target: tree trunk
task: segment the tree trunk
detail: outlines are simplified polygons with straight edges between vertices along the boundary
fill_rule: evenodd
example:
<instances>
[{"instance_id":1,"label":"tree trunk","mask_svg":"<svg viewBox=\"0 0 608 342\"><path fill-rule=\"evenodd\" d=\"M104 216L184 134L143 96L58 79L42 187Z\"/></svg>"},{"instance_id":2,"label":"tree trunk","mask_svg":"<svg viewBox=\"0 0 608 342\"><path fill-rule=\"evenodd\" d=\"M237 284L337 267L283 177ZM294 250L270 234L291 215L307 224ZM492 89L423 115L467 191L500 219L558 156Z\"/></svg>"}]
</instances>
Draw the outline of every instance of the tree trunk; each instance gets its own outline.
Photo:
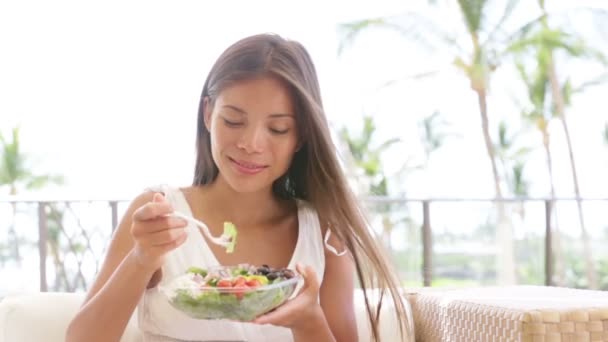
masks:
<instances>
[{"instance_id":1,"label":"tree trunk","mask_svg":"<svg viewBox=\"0 0 608 342\"><path fill-rule=\"evenodd\" d=\"M512 230L508 223L506 217L505 206L501 189L500 178L498 171L493 143L490 135L487 104L487 95L485 89L474 89L478 96L478 101L481 117L483 134L487 151L491 164L494 181L497 212L497 226L496 230L497 238L497 246L499 246L497 265L498 281L499 285L510 285L515 283L515 269L513 243L513 235Z\"/></svg>"},{"instance_id":2,"label":"tree trunk","mask_svg":"<svg viewBox=\"0 0 608 342\"><path fill-rule=\"evenodd\" d=\"M568 126L565 115L565 104L558 78L554 60L552 52L547 65L552 94L558 116L564 130L567 144L572 176L578 211L579 220L581 231L581 237L583 244L583 251L589 288L594 289L598 289L598 281L593 262L593 256L588 235L585 224L579 185L571 139Z\"/></svg>"},{"instance_id":3,"label":"tree trunk","mask_svg":"<svg viewBox=\"0 0 608 342\"><path fill-rule=\"evenodd\" d=\"M555 281L550 280L551 283L559 286L563 286L564 274L564 270L562 261L561 240L557 210L555 199L556 197L552 164L552 156L550 148L550 136L546 126L541 129L543 140L543 146L545 150L548 174L549 175L550 187L551 205L553 217L554 217L552 227L553 245L552 245L554 256L553 262L554 262L555 271L554 275Z\"/></svg>"}]
</instances>

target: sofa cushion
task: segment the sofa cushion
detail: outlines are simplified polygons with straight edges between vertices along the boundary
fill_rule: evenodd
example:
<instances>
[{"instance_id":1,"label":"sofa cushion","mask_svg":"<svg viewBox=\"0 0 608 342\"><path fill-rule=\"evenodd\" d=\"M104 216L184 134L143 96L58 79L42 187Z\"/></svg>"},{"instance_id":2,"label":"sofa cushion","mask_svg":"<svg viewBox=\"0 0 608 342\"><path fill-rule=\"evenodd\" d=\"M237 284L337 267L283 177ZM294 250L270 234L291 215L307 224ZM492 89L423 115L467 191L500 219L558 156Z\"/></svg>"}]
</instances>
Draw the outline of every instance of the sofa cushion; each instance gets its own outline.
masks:
<instances>
[{"instance_id":1,"label":"sofa cushion","mask_svg":"<svg viewBox=\"0 0 608 342\"><path fill-rule=\"evenodd\" d=\"M33 293L31 294L18 294L6 296L0 303L0 342L35 341L65 341L65 333L70 321L81 305L85 295L81 293ZM121 342L132 342L140 340L135 320L131 319Z\"/></svg>"},{"instance_id":2,"label":"sofa cushion","mask_svg":"<svg viewBox=\"0 0 608 342\"><path fill-rule=\"evenodd\" d=\"M29 294L15 294L6 296L0 303L0 342L44 341L49 342L65 342L65 332L71 320L80 307L84 297L84 293L31 293ZM381 313L380 328L382 341L399 341L398 334L398 323L390 300L386 297ZM361 291L357 290L354 298L359 337L360 341L371 341L369 325L365 309L363 297ZM137 326L137 314L134 313L120 342L137 342L143 340ZM371 300L377 299L376 291L370 291ZM413 333L411 337L407 342L414 341ZM410 322L413 328L413 322Z\"/></svg>"}]
</instances>

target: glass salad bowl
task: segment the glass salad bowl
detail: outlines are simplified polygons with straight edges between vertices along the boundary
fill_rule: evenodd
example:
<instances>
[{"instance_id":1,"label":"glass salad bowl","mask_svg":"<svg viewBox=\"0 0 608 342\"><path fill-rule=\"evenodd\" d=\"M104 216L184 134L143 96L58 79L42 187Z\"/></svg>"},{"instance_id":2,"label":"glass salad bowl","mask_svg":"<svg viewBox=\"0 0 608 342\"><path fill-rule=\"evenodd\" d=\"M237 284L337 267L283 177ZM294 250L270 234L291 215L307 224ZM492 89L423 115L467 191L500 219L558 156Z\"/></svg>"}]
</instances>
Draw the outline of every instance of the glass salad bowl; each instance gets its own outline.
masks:
<instances>
[{"instance_id":1,"label":"glass salad bowl","mask_svg":"<svg viewBox=\"0 0 608 342\"><path fill-rule=\"evenodd\" d=\"M191 317L197 319L222 319L238 321L250 321L261 315L270 311L286 302L294 292L302 277L294 271L289 269L275 269L265 265L258 267L246 264L231 266L220 266L206 269L195 267L189 268L186 273L175 278L166 285L159 288L173 307Z\"/></svg>"}]
</instances>

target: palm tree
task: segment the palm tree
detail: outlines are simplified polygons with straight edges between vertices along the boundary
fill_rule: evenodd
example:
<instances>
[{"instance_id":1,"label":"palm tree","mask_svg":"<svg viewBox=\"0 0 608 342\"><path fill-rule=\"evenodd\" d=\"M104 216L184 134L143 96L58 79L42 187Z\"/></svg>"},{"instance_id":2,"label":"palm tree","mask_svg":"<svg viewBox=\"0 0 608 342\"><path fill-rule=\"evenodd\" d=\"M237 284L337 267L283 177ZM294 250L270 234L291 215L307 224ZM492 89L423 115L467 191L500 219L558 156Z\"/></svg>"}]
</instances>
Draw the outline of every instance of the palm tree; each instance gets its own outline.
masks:
<instances>
[{"instance_id":1,"label":"palm tree","mask_svg":"<svg viewBox=\"0 0 608 342\"><path fill-rule=\"evenodd\" d=\"M9 195L15 195L21 190L36 190L44 187L50 184L61 184L63 181L63 177L57 175L47 174L38 175L33 173L29 164L29 157L24 154L21 150L20 139L20 128L15 126L12 130L11 140L7 139L0 131L0 150L2 158L0 161L0 186L7 185L9 188Z\"/></svg>"},{"instance_id":2,"label":"palm tree","mask_svg":"<svg viewBox=\"0 0 608 342\"><path fill-rule=\"evenodd\" d=\"M411 14L402 22L393 18L375 18L348 23L340 26L344 37L342 46L351 43L359 33L371 27L382 27L396 30L408 37L413 38L420 42L420 35L431 35L436 38L438 37L451 48L456 48L456 53L453 64L466 78L477 99L485 148L489 159L494 182L495 196L498 216L497 239L501 245L498 266L500 274L500 284L514 284L515 278L512 231L507 222L503 200L503 192L501 188L501 179L496 160L496 154L490 133L490 124L487 97L491 75L496 69L499 63L497 57L501 55L494 46L497 35L516 6L517 0L507 0L503 15L495 26L491 26L487 19L486 12L490 4L490 0L457 0L457 6L467 33L467 37L470 42L470 49L466 52L458 46L457 41L451 35L437 30L425 20ZM415 27L419 23L428 31L421 33Z\"/></svg>"},{"instance_id":3,"label":"palm tree","mask_svg":"<svg viewBox=\"0 0 608 342\"><path fill-rule=\"evenodd\" d=\"M585 223L577 171L571 136L566 114L566 106L570 103L571 88L567 82L562 83L559 78L555 55L556 51L562 51L570 58L590 58L605 65L606 57L600 52L590 47L581 37L571 34L560 28L553 28L549 25L547 12L544 0L537 0L542 14L537 25L528 26L521 30L522 37L514 42L508 50L514 52L524 52L531 49L537 51L539 67L546 73L552 98L553 111L563 128L566 140L574 190L577 204L583 245L583 250L589 287L595 290L598 286L597 274L594 268L592 252L590 246L589 238Z\"/></svg>"},{"instance_id":4,"label":"palm tree","mask_svg":"<svg viewBox=\"0 0 608 342\"><path fill-rule=\"evenodd\" d=\"M389 196L388 182L388 178L382 164L382 156L386 150L400 140L396 138L392 138L385 141L376 147L373 146L373 140L376 129L372 116L364 116L363 121L363 130L359 136L353 136L346 128L342 128L340 132L340 138L346 144L347 152L357 172L357 182L362 188L366 195L381 196ZM390 219L390 206L384 204L376 209L382 214L384 244L391 250L390 236L394 225Z\"/></svg>"},{"instance_id":5,"label":"palm tree","mask_svg":"<svg viewBox=\"0 0 608 342\"><path fill-rule=\"evenodd\" d=\"M29 162L29 156L25 155L21 150L20 139L20 130L18 126L12 129L11 139L7 139L0 131L0 187L4 186L8 186L10 195L15 196L20 190L32 190L39 189L50 184L59 184L63 182L63 177L57 175L47 174L36 174L31 171L32 167ZM9 235L13 241L13 252L18 265L21 260L18 237L13 223L9 229ZM12 216L16 215L16 203L12 201Z\"/></svg>"},{"instance_id":6,"label":"palm tree","mask_svg":"<svg viewBox=\"0 0 608 342\"><path fill-rule=\"evenodd\" d=\"M552 213L554 218L552 224L553 245L555 268L556 284L561 284L564 278L561 251L561 239L557 209L555 202L556 194L553 167L553 160L551 148L551 138L549 127L551 121L555 119L555 112L547 110L547 99L549 91L549 79L546 70L543 66L543 52L537 54L536 59L536 64L533 72L527 71L523 63L517 60L516 65L521 79L526 87L527 97L530 105L526 106L522 106L522 118L528 123L538 130L542 137L543 150L544 150L549 182Z\"/></svg>"}]
</instances>

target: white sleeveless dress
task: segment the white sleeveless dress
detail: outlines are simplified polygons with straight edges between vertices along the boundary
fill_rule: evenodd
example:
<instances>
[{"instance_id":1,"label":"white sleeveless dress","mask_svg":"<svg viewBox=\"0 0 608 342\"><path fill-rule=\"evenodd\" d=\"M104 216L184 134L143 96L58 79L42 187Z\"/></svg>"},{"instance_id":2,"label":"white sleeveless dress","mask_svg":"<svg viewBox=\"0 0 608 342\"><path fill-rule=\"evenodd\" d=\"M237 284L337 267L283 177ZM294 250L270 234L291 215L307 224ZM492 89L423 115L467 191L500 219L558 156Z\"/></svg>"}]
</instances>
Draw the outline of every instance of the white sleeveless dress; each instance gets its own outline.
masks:
<instances>
[{"instance_id":1,"label":"white sleeveless dress","mask_svg":"<svg viewBox=\"0 0 608 342\"><path fill-rule=\"evenodd\" d=\"M199 320L190 318L172 307L158 289L175 277L181 275L192 265L204 267L216 266L220 264L197 227L190 223L186 228L189 237L181 246L167 254L163 268L163 278L157 287L146 290L138 305L138 322L145 342L218 341L246 341L250 342L293 341L291 330L283 327L216 320ZM313 266L318 279L322 281L325 267L324 244L317 214L313 207L303 201L297 201L298 237L296 246L288 267L294 269L297 263ZM167 200L173 205L174 209L188 215L192 215L192 211L181 190L161 185L150 190L166 193ZM299 287L294 293L298 293Z\"/></svg>"}]
</instances>

